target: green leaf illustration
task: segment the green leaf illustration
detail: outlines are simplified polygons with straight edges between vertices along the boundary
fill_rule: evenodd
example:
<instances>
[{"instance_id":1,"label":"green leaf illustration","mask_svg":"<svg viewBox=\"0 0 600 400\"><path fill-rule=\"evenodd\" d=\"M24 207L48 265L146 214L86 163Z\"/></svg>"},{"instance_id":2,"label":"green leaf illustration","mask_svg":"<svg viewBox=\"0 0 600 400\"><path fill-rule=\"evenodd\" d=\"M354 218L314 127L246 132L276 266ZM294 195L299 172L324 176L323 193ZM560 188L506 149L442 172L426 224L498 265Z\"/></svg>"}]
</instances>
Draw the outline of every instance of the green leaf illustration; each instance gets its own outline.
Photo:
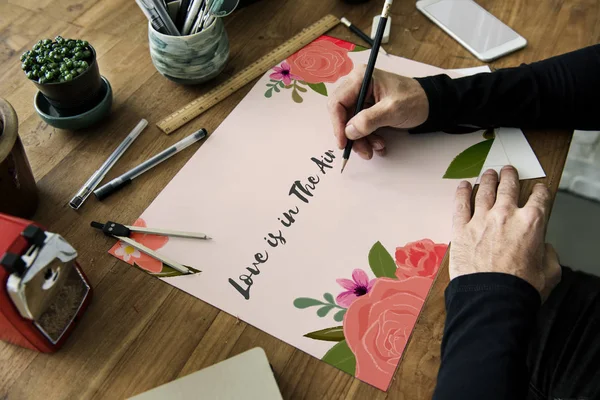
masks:
<instances>
[{"instance_id":1,"label":"green leaf illustration","mask_svg":"<svg viewBox=\"0 0 600 400\"><path fill-rule=\"evenodd\" d=\"M270 79L270 81L275 83L282 82L277 80L272 79Z\"/></svg>"},{"instance_id":2,"label":"green leaf illustration","mask_svg":"<svg viewBox=\"0 0 600 400\"><path fill-rule=\"evenodd\" d=\"M461 179L477 177L481 170L486 159L493 142L493 139L488 139L472 146L462 152L457 156L453 160L446 171L443 177L445 179Z\"/></svg>"},{"instance_id":3,"label":"green leaf illustration","mask_svg":"<svg viewBox=\"0 0 600 400\"><path fill-rule=\"evenodd\" d=\"M302 103L303 101L303 99L295 88L294 89L292 92L292 98L294 102L298 103Z\"/></svg>"},{"instance_id":4,"label":"green leaf illustration","mask_svg":"<svg viewBox=\"0 0 600 400\"><path fill-rule=\"evenodd\" d=\"M274 87L273 85L273 91L274 89L276 93L277 91L279 94L280 90L276 84Z\"/></svg>"},{"instance_id":5,"label":"green leaf illustration","mask_svg":"<svg viewBox=\"0 0 600 400\"><path fill-rule=\"evenodd\" d=\"M334 320L337 322L342 322L345 314L347 310L345 309L338 311L334 316Z\"/></svg>"},{"instance_id":6,"label":"green leaf illustration","mask_svg":"<svg viewBox=\"0 0 600 400\"><path fill-rule=\"evenodd\" d=\"M355 373L356 367L356 360L354 355L348 346L344 339L336 344L323 356L322 360L352 375L356 374Z\"/></svg>"},{"instance_id":7,"label":"green leaf illustration","mask_svg":"<svg viewBox=\"0 0 600 400\"><path fill-rule=\"evenodd\" d=\"M316 340L329 341L333 341L338 342L344 340L343 326L338 326L336 327L328 328L321 330L308 333L303 336Z\"/></svg>"},{"instance_id":8,"label":"green leaf illustration","mask_svg":"<svg viewBox=\"0 0 600 400\"><path fill-rule=\"evenodd\" d=\"M354 49L350 52L359 52L369 50L369 48L358 45L356 45Z\"/></svg>"},{"instance_id":9,"label":"green leaf illustration","mask_svg":"<svg viewBox=\"0 0 600 400\"><path fill-rule=\"evenodd\" d=\"M324 299L328 302L332 304L335 304L333 296L329 293L325 293L323 296Z\"/></svg>"},{"instance_id":10,"label":"green leaf illustration","mask_svg":"<svg viewBox=\"0 0 600 400\"><path fill-rule=\"evenodd\" d=\"M380 242L378 240L372 247L369 253L368 258L370 267L372 271L376 277L385 277L392 278L396 279L395 274L396 269L396 265L392 257Z\"/></svg>"},{"instance_id":11,"label":"green leaf illustration","mask_svg":"<svg viewBox=\"0 0 600 400\"><path fill-rule=\"evenodd\" d=\"M328 95L327 90L325 84L321 82L322 83L315 83L317 84L312 83L308 83L308 86L314 91L322 95L326 96Z\"/></svg>"},{"instance_id":12,"label":"green leaf illustration","mask_svg":"<svg viewBox=\"0 0 600 400\"><path fill-rule=\"evenodd\" d=\"M296 308L302 309L318 305L322 305L324 304L320 301L315 299L309 298L296 298L293 303Z\"/></svg>"},{"instance_id":13,"label":"green leaf illustration","mask_svg":"<svg viewBox=\"0 0 600 400\"><path fill-rule=\"evenodd\" d=\"M307 89L298 85L296 85L296 89L299 91L304 93L307 92Z\"/></svg>"},{"instance_id":14,"label":"green leaf illustration","mask_svg":"<svg viewBox=\"0 0 600 400\"><path fill-rule=\"evenodd\" d=\"M266 91L264 95L267 98L271 98L272 96L272 87Z\"/></svg>"},{"instance_id":15,"label":"green leaf illustration","mask_svg":"<svg viewBox=\"0 0 600 400\"><path fill-rule=\"evenodd\" d=\"M329 306L327 305L322 307L317 310L317 315L320 317L325 317L333 307L334 306Z\"/></svg>"},{"instance_id":16,"label":"green leaf illustration","mask_svg":"<svg viewBox=\"0 0 600 400\"><path fill-rule=\"evenodd\" d=\"M343 316L347 310L335 303L333 296L329 293L325 293L323 296L326 301L303 297L294 299L294 305L296 308L303 309L315 306L318 307L316 312L318 316L322 318L328 315L331 310L337 309L334 318L337 322L343 321Z\"/></svg>"}]
</instances>

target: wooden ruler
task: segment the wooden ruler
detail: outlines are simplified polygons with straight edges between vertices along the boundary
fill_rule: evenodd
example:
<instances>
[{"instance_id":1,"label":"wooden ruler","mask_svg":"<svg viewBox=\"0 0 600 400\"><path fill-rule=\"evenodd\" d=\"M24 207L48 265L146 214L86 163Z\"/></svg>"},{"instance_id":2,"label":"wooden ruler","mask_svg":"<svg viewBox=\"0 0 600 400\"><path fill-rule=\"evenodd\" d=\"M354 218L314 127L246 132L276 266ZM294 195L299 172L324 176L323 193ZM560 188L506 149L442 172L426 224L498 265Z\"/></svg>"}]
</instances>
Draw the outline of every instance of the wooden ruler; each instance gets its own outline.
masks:
<instances>
[{"instance_id":1,"label":"wooden ruler","mask_svg":"<svg viewBox=\"0 0 600 400\"><path fill-rule=\"evenodd\" d=\"M208 92L162 120L157 125L160 129L169 134L201 114L253 80L263 75L266 71L331 29L341 21L332 15L328 15L303 30L268 54L264 56L243 70Z\"/></svg>"}]
</instances>

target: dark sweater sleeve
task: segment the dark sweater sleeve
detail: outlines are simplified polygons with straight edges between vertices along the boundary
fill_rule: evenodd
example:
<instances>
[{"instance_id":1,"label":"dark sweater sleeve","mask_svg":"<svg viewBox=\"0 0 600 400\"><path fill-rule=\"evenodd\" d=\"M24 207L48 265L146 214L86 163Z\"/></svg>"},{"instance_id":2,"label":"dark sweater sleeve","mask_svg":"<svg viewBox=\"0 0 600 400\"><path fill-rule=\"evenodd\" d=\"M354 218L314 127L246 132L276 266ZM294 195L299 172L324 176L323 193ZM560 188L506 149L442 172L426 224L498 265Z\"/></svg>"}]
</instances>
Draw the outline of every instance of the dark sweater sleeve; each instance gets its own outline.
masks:
<instances>
[{"instance_id":1,"label":"dark sweater sleeve","mask_svg":"<svg viewBox=\"0 0 600 400\"><path fill-rule=\"evenodd\" d=\"M535 323L535 317L541 303L539 293L527 282L511 275L498 273L478 273L459 277L451 281L445 293L447 313L441 351L441 364L434 396L435 400L507 399L516 400L526 398L528 388L529 376L526 365L528 341Z\"/></svg>"},{"instance_id":2,"label":"dark sweater sleeve","mask_svg":"<svg viewBox=\"0 0 600 400\"><path fill-rule=\"evenodd\" d=\"M452 79L445 74L417 79L427 94L430 109L428 120L412 132L451 131L463 126L471 126L483 128L500 127L543 128L595 130L600 129L600 45L595 45L586 48L538 62L457 79Z\"/></svg>"}]
</instances>

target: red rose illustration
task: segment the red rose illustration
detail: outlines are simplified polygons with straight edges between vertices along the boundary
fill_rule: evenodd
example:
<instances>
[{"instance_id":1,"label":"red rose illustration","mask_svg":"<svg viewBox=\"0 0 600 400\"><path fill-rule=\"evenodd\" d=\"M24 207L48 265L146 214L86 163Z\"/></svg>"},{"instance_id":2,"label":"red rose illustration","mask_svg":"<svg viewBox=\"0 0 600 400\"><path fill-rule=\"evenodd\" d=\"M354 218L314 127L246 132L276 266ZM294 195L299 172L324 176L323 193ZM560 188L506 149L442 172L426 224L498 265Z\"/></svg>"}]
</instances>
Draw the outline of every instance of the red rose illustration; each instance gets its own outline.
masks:
<instances>
[{"instance_id":1,"label":"red rose illustration","mask_svg":"<svg viewBox=\"0 0 600 400\"><path fill-rule=\"evenodd\" d=\"M413 276L432 277L431 278L435 277L448 246L447 244L437 244L427 238L419 241L406 244L405 246L396 248L395 254L397 269L395 274L400 281Z\"/></svg>"},{"instance_id":2,"label":"red rose illustration","mask_svg":"<svg viewBox=\"0 0 600 400\"><path fill-rule=\"evenodd\" d=\"M348 49L343 47L327 39L323 39L314 41L288 58L286 61L291 67L290 73L301 77L303 81L310 83L317 83L326 82L331 83L335 82L340 78L350 73L353 68L353 62L348 56Z\"/></svg>"},{"instance_id":3,"label":"red rose illustration","mask_svg":"<svg viewBox=\"0 0 600 400\"><path fill-rule=\"evenodd\" d=\"M378 278L370 292L357 298L350 306L345 314L343 326L344 335L348 345L356 359L356 377L385 391L388 387L417 319L433 281L429 278L419 277L412 277L402 281L386 278Z\"/></svg>"}]
</instances>

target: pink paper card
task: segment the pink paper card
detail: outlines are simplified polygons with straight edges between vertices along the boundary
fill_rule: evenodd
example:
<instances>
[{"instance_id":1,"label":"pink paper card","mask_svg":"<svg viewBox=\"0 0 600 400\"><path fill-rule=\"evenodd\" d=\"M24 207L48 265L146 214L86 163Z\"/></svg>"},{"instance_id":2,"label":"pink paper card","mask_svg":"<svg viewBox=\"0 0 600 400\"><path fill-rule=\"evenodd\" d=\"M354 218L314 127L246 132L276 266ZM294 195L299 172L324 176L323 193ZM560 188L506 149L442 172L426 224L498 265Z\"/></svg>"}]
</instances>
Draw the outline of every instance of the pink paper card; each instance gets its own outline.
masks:
<instances>
[{"instance_id":1,"label":"pink paper card","mask_svg":"<svg viewBox=\"0 0 600 400\"><path fill-rule=\"evenodd\" d=\"M134 239L198 272L184 276L120 242L110 253L314 356L384 391L388 388L450 240L452 205L457 179L476 179L493 141L480 132L458 135L439 133L415 135L390 129L381 131L387 142L388 154L366 162L354 154L341 175L341 152L336 147L326 107L329 96L354 67L368 60L369 52L351 43L323 36L266 73L142 215L137 224L166 229L204 232L214 238L210 241L137 235ZM411 77L444 73L441 69L393 56L379 56L376 67Z\"/></svg>"}]
</instances>

